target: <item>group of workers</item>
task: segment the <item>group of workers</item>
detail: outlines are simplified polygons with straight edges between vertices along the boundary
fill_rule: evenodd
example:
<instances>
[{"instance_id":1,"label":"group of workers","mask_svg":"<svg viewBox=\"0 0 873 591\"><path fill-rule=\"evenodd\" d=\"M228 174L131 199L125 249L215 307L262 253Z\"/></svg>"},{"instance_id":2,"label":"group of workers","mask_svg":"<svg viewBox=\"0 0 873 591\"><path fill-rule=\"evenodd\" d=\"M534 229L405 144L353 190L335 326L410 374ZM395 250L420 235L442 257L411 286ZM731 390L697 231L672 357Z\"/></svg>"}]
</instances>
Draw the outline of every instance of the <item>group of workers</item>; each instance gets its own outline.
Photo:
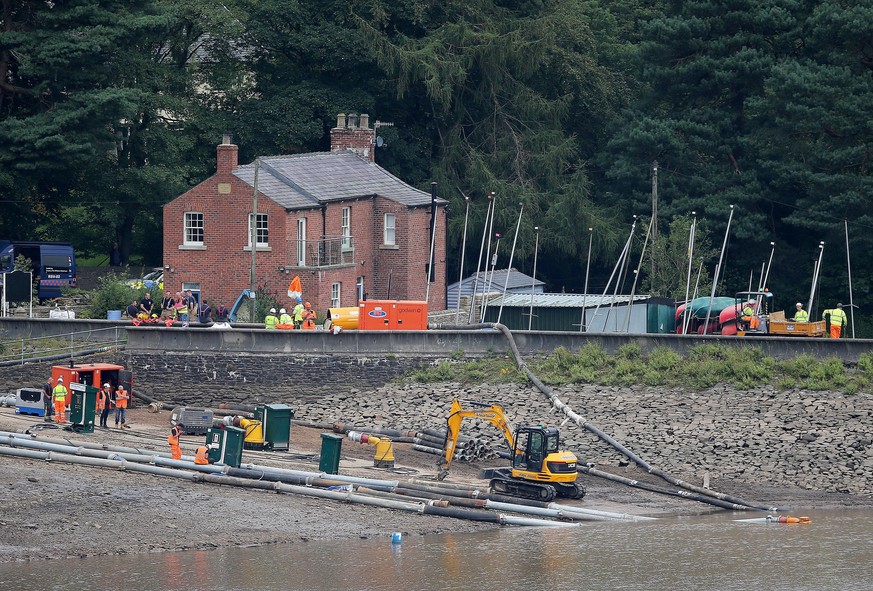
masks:
<instances>
[{"instance_id":1,"label":"group of workers","mask_svg":"<svg viewBox=\"0 0 873 591\"><path fill-rule=\"evenodd\" d=\"M174 423L171 428L171 432L167 440L171 450L171 457L176 460L181 460L182 456L182 451L180 445L180 438L183 433L182 427ZM196 450L194 459L194 463L200 465L205 465L211 463L208 455L209 447L206 445L201 445Z\"/></svg>"},{"instance_id":2,"label":"group of workers","mask_svg":"<svg viewBox=\"0 0 873 591\"><path fill-rule=\"evenodd\" d=\"M842 303L838 303L836 308L823 310L822 317L830 322L830 338L840 338L842 333L842 328L846 325L847 317ZM796 305L796 311L792 321L797 322L809 322L809 316L807 311L803 309L803 304L799 302Z\"/></svg>"},{"instance_id":3,"label":"group of workers","mask_svg":"<svg viewBox=\"0 0 873 591\"><path fill-rule=\"evenodd\" d=\"M843 303L838 303L836 308L824 310L821 317L829 323L829 334L830 338L840 338L842 333L843 326L847 324L847 316L843 309ZM741 320L746 328L753 330L758 329L760 321L751 302L746 302L743 306L740 314ZM797 301L795 315L792 320L796 323L804 323L809 322L809 315L807 311L803 309L803 304Z\"/></svg>"},{"instance_id":4,"label":"group of workers","mask_svg":"<svg viewBox=\"0 0 873 591\"><path fill-rule=\"evenodd\" d=\"M317 315L309 301L303 302L302 298L298 297L291 314L288 314L285 308L281 308L278 312L278 316L275 308L271 308L265 319L264 329L293 329L314 330L315 328Z\"/></svg>"},{"instance_id":5,"label":"group of workers","mask_svg":"<svg viewBox=\"0 0 873 591\"><path fill-rule=\"evenodd\" d=\"M98 391L96 400L95 413L99 418L99 426L108 428L107 421L111 410L115 409L115 427L120 429L131 428L126 423L126 412L130 398L129 393L121 383L115 390L110 383L104 383L103 388ZM66 409L69 392L64 383L64 377L59 376L53 388L49 382L43 388L43 392L45 415L45 421L52 421L51 416L54 415L54 422L60 425L66 424Z\"/></svg>"}]
</instances>

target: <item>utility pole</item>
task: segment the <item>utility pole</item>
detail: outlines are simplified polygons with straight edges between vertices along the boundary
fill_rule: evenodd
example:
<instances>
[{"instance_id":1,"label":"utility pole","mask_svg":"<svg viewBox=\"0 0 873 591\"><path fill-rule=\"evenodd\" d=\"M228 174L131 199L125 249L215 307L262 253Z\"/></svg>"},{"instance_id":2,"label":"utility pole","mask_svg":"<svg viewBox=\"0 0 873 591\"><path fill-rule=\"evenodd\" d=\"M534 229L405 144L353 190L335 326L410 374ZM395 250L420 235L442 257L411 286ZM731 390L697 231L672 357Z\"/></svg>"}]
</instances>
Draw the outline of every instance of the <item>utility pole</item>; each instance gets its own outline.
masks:
<instances>
[{"instance_id":1,"label":"utility pole","mask_svg":"<svg viewBox=\"0 0 873 591\"><path fill-rule=\"evenodd\" d=\"M655 245L657 240L658 226L658 162L654 159L652 167L652 211L651 234L652 249L651 256L651 270L652 278L654 278L656 273L656 254Z\"/></svg>"},{"instance_id":2,"label":"utility pole","mask_svg":"<svg viewBox=\"0 0 873 591\"><path fill-rule=\"evenodd\" d=\"M251 251L250 286L250 322L257 322L255 315L256 311L255 289L256 287L256 273L257 219L258 197L258 176L260 163L260 159L256 157L254 177L253 206L253 210L250 225Z\"/></svg>"}]
</instances>

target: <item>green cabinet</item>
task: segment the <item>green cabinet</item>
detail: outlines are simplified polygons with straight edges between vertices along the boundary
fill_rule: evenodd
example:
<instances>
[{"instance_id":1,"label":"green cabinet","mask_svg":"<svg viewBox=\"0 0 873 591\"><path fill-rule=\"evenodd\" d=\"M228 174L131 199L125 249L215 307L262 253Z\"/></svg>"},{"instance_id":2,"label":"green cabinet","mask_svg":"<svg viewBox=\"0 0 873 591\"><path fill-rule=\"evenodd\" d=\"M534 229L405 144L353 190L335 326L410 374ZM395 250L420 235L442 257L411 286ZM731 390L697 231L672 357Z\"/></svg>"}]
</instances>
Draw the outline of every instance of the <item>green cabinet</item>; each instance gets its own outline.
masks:
<instances>
[{"instance_id":1,"label":"green cabinet","mask_svg":"<svg viewBox=\"0 0 873 591\"><path fill-rule=\"evenodd\" d=\"M79 383L70 383L71 394L70 413L70 420L73 430L80 433L92 433L94 430L94 424L97 394L99 389L95 387Z\"/></svg>"},{"instance_id":2,"label":"green cabinet","mask_svg":"<svg viewBox=\"0 0 873 591\"><path fill-rule=\"evenodd\" d=\"M325 473L332 474L338 474L343 436L330 433L321 433L322 440L319 470Z\"/></svg>"},{"instance_id":3,"label":"green cabinet","mask_svg":"<svg viewBox=\"0 0 873 591\"><path fill-rule=\"evenodd\" d=\"M222 428L211 428L207 431L206 444L209 448L208 455L210 464L222 464L234 467L239 467L241 463L243 449L246 430L230 426Z\"/></svg>"},{"instance_id":4,"label":"green cabinet","mask_svg":"<svg viewBox=\"0 0 873 591\"><path fill-rule=\"evenodd\" d=\"M291 419L293 418L293 410L289 406L282 404L268 404L256 408L255 413L255 419L261 422L263 427L264 445L264 449L279 451L287 451L289 448Z\"/></svg>"}]
</instances>

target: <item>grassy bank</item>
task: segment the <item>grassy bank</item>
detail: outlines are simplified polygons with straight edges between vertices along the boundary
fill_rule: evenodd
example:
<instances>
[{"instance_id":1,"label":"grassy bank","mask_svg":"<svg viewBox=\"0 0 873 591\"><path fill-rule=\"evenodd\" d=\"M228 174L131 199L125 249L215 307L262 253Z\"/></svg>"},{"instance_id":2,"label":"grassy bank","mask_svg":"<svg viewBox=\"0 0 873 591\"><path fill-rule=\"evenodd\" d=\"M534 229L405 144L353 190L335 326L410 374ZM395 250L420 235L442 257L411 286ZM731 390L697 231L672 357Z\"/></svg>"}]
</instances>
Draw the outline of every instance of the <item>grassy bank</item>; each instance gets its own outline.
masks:
<instances>
[{"instance_id":1,"label":"grassy bank","mask_svg":"<svg viewBox=\"0 0 873 591\"><path fill-rule=\"evenodd\" d=\"M739 349L712 344L701 345L694 348L684 357L670 349L660 347L645 355L636 344L625 345L614 355L609 355L598 345L588 344L575 354L561 347L548 356L528 361L529 367L545 384L556 385L587 383L615 386L650 386L683 387L696 390L708 388L721 383L742 389L769 384L779 390L802 388L817 391L831 390L852 394L868 389L873 381L873 354L863 354L855 367L848 367L837 357L821 359L806 355L779 361L767 356L758 348ZM410 374L404 379L421 382L457 381L470 384L479 383L526 382L526 378L516 367L511 357L501 355L477 360L466 360L461 353L454 358Z\"/></svg>"}]
</instances>

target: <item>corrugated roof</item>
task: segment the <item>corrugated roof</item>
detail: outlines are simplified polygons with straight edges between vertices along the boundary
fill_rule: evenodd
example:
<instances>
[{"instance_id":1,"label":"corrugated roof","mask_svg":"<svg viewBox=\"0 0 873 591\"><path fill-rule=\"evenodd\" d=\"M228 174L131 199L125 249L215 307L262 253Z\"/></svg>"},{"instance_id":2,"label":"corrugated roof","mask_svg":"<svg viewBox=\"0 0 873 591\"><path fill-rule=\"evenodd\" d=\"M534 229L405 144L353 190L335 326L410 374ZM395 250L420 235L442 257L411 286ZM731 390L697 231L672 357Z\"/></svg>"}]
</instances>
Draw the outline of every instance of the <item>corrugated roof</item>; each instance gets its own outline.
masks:
<instances>
[{"instance_id":1,"label":"corrugated roof","mask_svg":"<svg viewBox=\"0 0 873 591\"><path fill-rule=\"evenodd\" d=\"M409 206L424 206L430 204L431 198L429 193L416 189L369 160L351 151L339 151L262 157L258 178L258 191L287 209L296 209L316 207L324 203L376 195ZM254 187L255 164L251 163L238 167L233 175ZM440 198L438 203L447 203Z\"/></svg>"},{"instance_id":2,"label":"corrugated roof","mask_svg":"<svg viewBox=\"0 0 873 591\"><path fill-rule=\"evenodd\" d=\"M610 295L588 294L541 293L543 294L533 294L533 307L566 307L581 308L583 305L588 308L613 304L627 304L630 299L630 295L620 295L614 296ZM489 301L489 307L502 305L506 307L529 307L531 303L531 294L508 294ZM649 295L634 295L633 302L639 302L650 299Z\"/></svg>"}]
</instances>

